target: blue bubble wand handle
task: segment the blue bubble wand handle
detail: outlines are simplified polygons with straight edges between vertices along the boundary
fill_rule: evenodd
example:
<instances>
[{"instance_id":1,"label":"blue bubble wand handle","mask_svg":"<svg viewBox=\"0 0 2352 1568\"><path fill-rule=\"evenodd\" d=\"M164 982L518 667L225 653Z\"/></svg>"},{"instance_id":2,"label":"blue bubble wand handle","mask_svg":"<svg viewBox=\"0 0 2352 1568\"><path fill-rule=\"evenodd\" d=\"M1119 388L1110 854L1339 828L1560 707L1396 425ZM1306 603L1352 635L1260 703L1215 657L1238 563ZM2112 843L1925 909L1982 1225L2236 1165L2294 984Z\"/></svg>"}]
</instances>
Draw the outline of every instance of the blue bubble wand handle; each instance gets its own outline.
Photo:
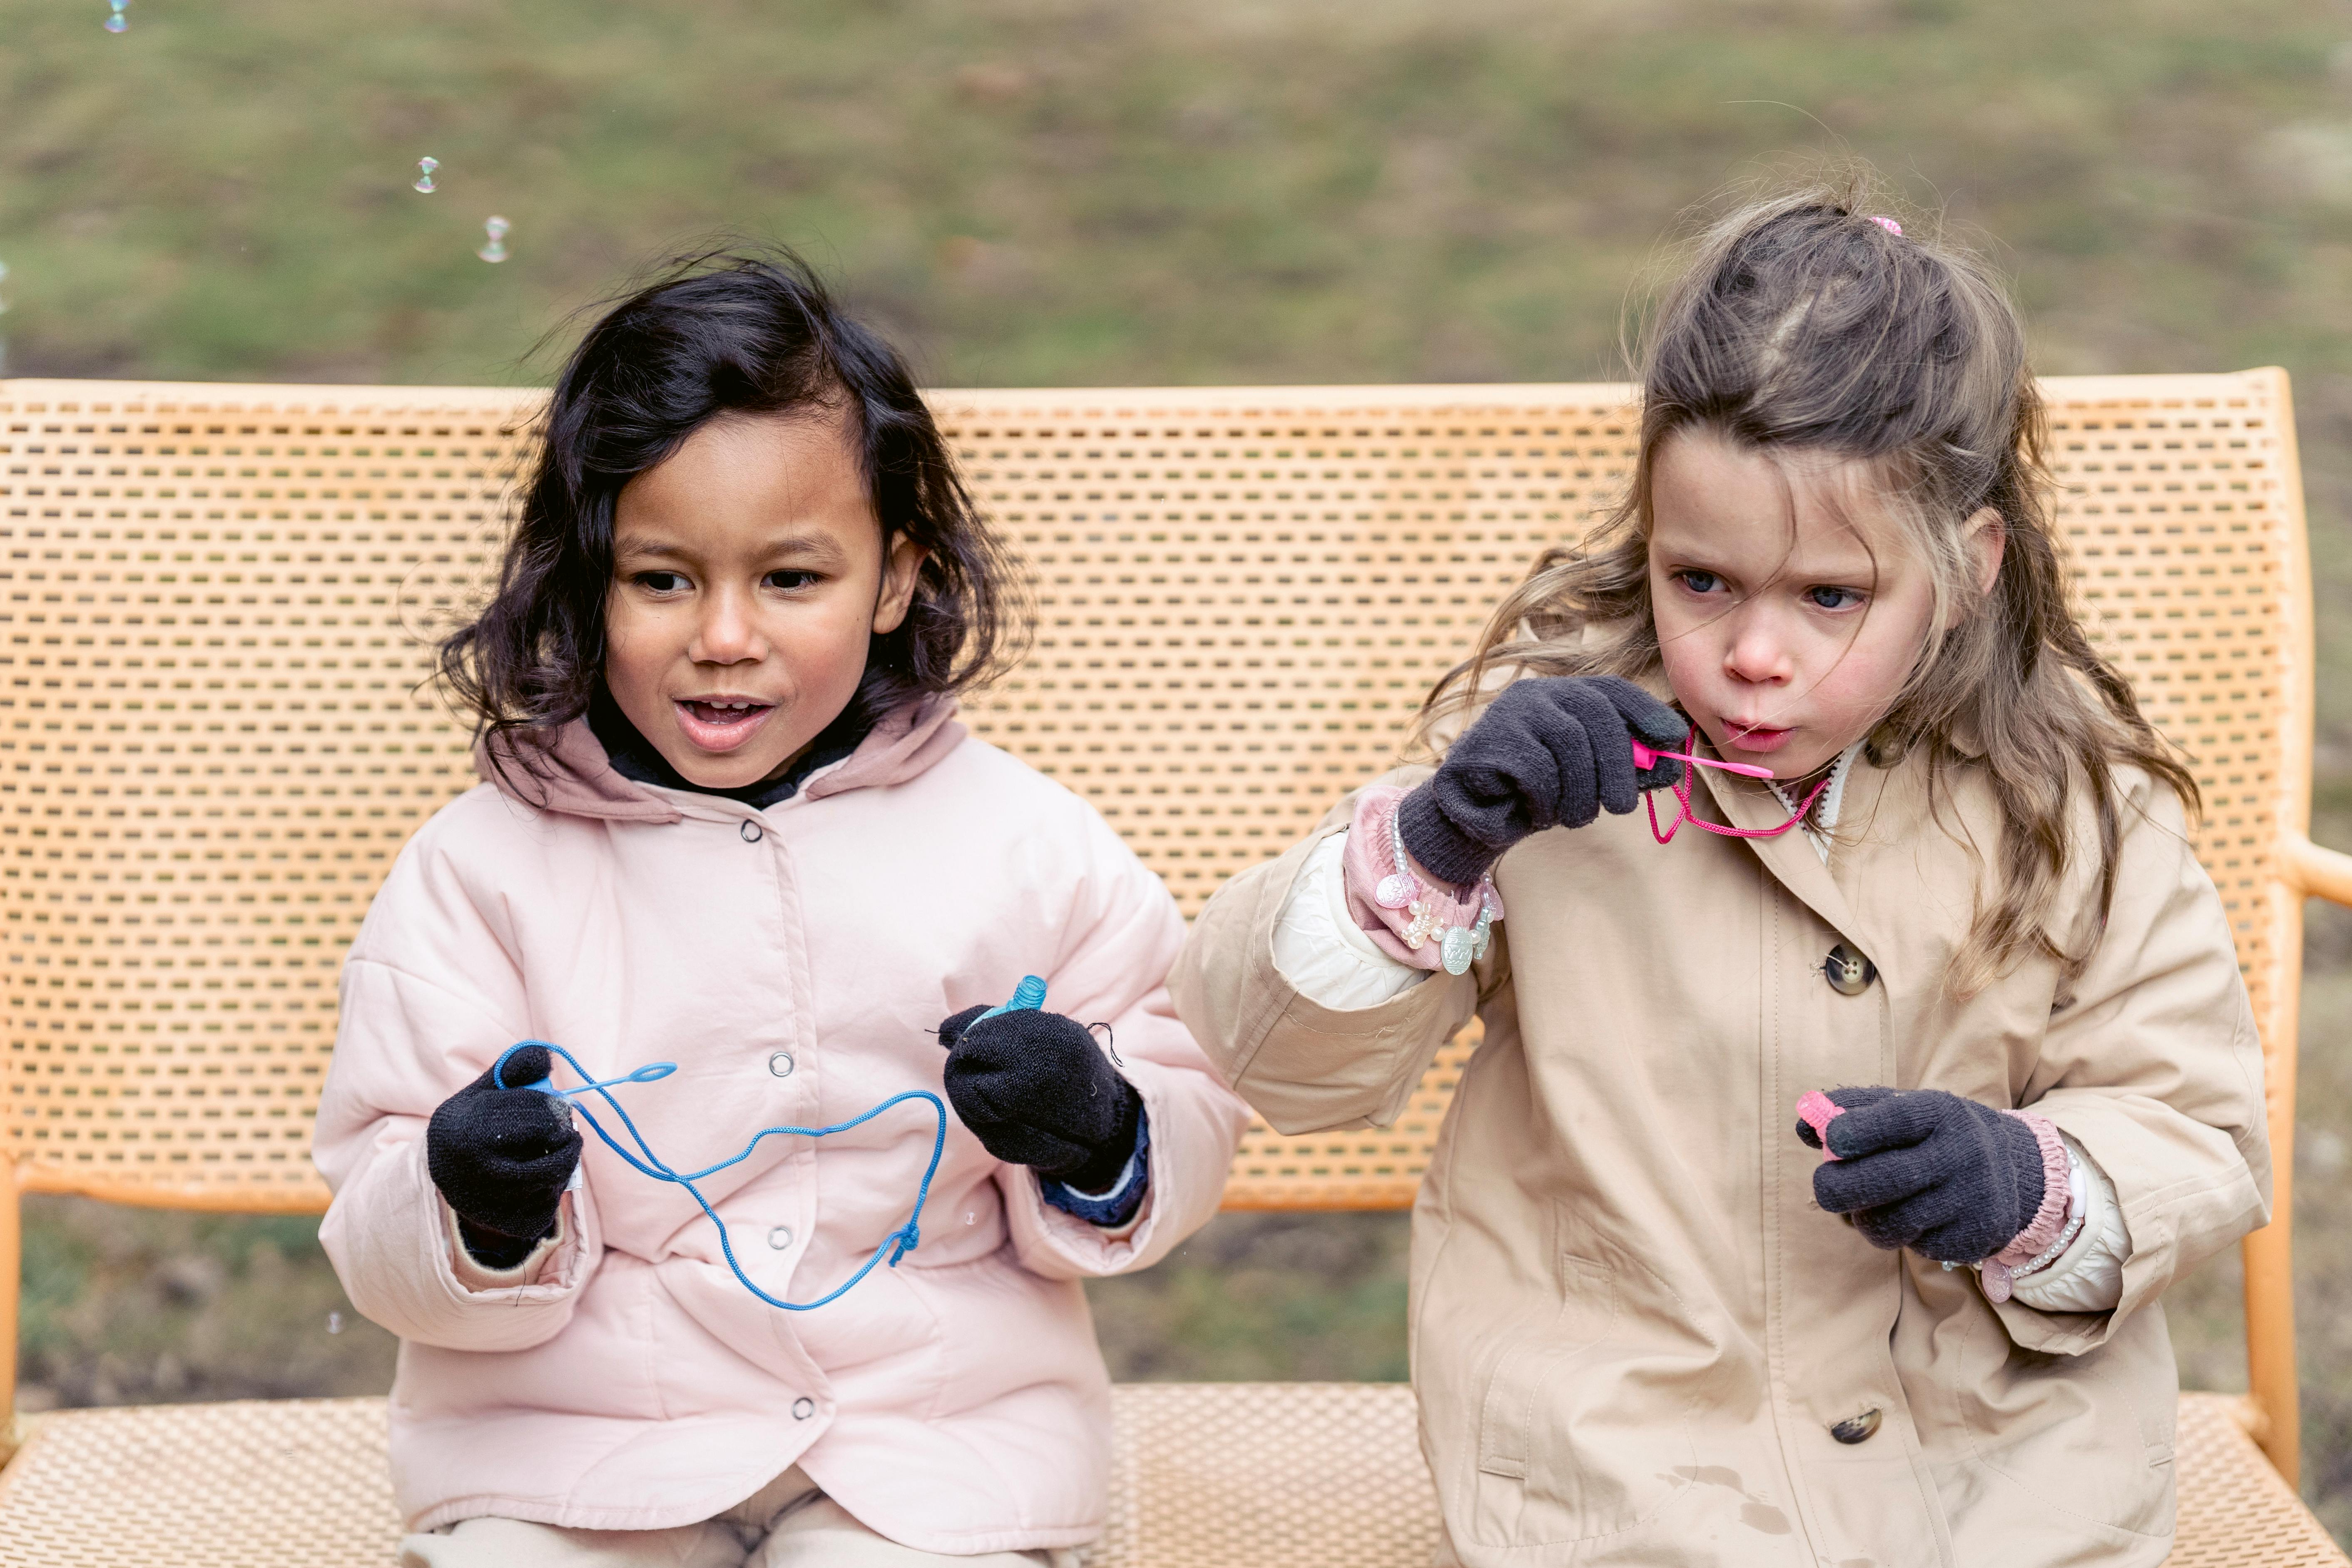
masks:
<instances>
[{"instance_id":1,"label":"blue bubble wand handle","mask_svg":"<svg viewBox=\"0 0 2352 1568\"><path fill-rule=\"evenodd\" d=\"M1044 979L1035 975L1026 975L1018 984L1013 997L973 1020L974 1024L1014 1011L1041 1009L1045 997L1047 986Z\"/></svg>"},{"instance_id":2,"label":"blue bubble wand handle","mask_svg":"<svg viewBox=\"0 0 2352 1568\"><path fill-rule=\"evenodd\" d=\"M947 1111L940 1098L927 1090L911 1090L894 1095L851 1120L825 1127L775 1126L761 1130L735 1155L696 1172L675 1171L656 1155L628 1113L610 1091L617 1085L656 1081L676 1072L677 1063L654 1062L618 1078L597 1081L566 1048L545 1041L525 1040L509 1047L499 1058L492 1074L495 1087L507 1089L502 1069L515 1053L533 1045L543 1047L567 1063L584 1082L571 1089L556 1089L549 1080L518 1087L564 1100L614 1152L646 1177L682 1185L716 1227L726 1261L739 1281L759 1300L782 1310L803 1311L824 1306L854 1288L887 1257L891 1268L920 1244L919 1217L943 1154ZM820 1138L855 1128L901 1103L918 1100L929 1102L938 1118L933 1144L908 1223L886 1236L870 1258L844 1283L814 1301L792 1302L770 1294L748 1278L733 1251L726 1226L694 1184L748 1158L766 1137L781 1134ZM603 1100L626 1130L638 1152L625 1148L589 1110L583 1098L592 1094ZM1037 981L1037 997L1042 1002L1044 986ZM1033 982L1025 980L1015 1002Z\"/></svg>"}]
</instances>

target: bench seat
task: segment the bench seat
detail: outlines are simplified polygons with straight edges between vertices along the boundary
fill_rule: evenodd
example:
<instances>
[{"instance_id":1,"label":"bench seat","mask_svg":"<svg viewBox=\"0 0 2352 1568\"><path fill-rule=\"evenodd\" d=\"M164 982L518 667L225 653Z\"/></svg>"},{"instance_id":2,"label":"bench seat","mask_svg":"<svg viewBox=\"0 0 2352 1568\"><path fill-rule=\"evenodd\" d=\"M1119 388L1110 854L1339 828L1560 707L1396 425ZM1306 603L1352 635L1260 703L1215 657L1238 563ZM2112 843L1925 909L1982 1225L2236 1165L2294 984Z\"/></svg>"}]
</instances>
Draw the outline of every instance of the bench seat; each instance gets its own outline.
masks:
<instances>
[{"instance_id":1,"label":"bench seat","mask_svg":"<svg viewBox=\"0 0 2352 1568\"><path fill-rule=\"evenodd\" d=\"M356 1398L73 1410L37 1417L29 1441L0 1478L0 1568L386 1568L400 1535L387 1478L384 1400ZM1118 1447L1110 1521L1087 1568L1425 1568L1437 1538L1434 1500L1415 1438L1411 1393L1404 1384L1137 1384L1115 1389ZM2317 1568L2348 1563L2245 1434L2234 1395L2184 1394L2177 1446L2180 1479L2179 1539L2168 1568Z\"/></svg>"}]
</instances>

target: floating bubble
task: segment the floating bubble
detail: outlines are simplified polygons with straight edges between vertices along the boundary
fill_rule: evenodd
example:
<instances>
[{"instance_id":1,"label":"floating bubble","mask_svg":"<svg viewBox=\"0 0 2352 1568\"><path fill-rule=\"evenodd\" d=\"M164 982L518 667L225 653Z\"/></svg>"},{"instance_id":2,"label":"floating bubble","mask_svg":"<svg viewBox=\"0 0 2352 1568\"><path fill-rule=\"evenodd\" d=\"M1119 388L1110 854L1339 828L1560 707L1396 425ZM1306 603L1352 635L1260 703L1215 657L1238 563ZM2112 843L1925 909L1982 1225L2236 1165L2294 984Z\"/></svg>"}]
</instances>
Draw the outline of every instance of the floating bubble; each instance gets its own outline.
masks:
<instances>
[{"instance_id":1,"label":"floating bubble","mask_svg":"<svg viewBox=\"0 0 2352 1568\"><path fill-rule=\"evenodd\" d=\"M422 194L432 194L436 188L433 177L439 165L437 159L427 156L417 161L421 175L414 184L414 189Z\"/></svg>"},{"instance_id":2,"label":"floating bubble","mask_svg":"<svg viewBox=\"0 0 2352 1568\"><path fill-rule=\"evenodd\" d=\"M126 32L129 25L126 15L128 0L110 0L110 13L104 24L105 29L110 33L119 34Z\"/></svg>"},{"instance_id":3,"label":"floating bubble","mask_svg":"<svg viewBox=\"0 0 2352 1568\"><path fill-rule=\"evenodd\" d=\"M330 1334L340 1334L342 1331L342 1316L340 1311L330 1311L327 1320L327 1330Z\"/></svg>"},{"instance_id":4,"label":"floating bubble","mask_svg":"<svg viewBox=\"0 0 2352 1568\"><path fill-rule=\"evenodd\" d=\"M487 219L485 226L487 244L476 252L481 260L492 263L499 263L508 259L509 254L504 244L504 237L510 230L510 225L503 216L493 216Z\"/></svg>"}]
</instances>

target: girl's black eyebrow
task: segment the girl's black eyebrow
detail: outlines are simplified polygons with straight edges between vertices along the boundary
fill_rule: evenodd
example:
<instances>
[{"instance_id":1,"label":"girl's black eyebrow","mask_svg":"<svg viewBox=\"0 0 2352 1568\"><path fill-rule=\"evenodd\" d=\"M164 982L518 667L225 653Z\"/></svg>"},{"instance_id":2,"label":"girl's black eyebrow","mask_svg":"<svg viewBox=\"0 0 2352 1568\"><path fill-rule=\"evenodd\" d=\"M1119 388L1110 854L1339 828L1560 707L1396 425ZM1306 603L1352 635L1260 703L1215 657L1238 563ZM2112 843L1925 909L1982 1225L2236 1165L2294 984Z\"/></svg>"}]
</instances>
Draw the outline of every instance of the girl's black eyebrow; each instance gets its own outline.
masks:
<instances>
[{"instance_id":1,"label":"girl's black eyebrow","mask_svg":"<svg viewBox=\"0 0 2352 1568\"><path fill-rule=\"evenodd\" d=\"M839 559L843 552L837 541L828 533L820 531L786 532L769 541L760 553L766 558L788 553L812 556L829 561ZM616 542L615 553L634 558L670 558L693 557L698 552L685 545L657 542Z\"/></svg>"}]
</instances>

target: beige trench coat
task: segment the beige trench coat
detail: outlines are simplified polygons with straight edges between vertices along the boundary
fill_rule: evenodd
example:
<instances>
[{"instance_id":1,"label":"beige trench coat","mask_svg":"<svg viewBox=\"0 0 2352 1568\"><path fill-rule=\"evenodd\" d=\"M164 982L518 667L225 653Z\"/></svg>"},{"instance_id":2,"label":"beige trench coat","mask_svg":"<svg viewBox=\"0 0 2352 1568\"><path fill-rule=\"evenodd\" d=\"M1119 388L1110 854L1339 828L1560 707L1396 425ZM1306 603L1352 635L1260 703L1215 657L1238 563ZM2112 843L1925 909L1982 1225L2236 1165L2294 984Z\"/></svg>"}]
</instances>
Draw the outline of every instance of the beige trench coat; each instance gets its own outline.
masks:
<instances>
[{"instance_id":1,"label":"beige trench coat","mask_svg":"<svg viewBox=\"0 0 2352 1568\"><path fill-rule=\"evenodd\" d=\"M1535 836L1499 862L1503 938L1468 975L1433 974L1379 1007L1334 1013L1296 992L1273 963L1270 935L1311 840L1228 883L1201 914L1171 980L1178 1012L1243 1096L1285 1132L1391 1123L1437 1048L1475 1011L1486 1031L1445 1120L1415 1211L1409 1327L1423 1435L1449 1539L1440 1559L1477 1565L1632 1563L1824 1568L2161 1563L2170 1549L2177 1377L2158 1295L2179 1273L2267 1220L2269 1181L2260 1050L2220 898L2191 852L2171 793L2135 772L2123 780L2126 832L2109 925L2079 978L2036 960L1961 1004L1941 984L1970 920L1976 843L1995 843L1989 790L1964 773L1931 815L1922 760L1855 766L1827 866L1801 833L1743 841L1685 829L1662 847L1641 814ZM1938 1088L2000 1107L2032 1107L2081 1143L2115 1183L2132 1247L2117 1309L2065 1316L1985 1300L1974 1273L1875 1247L1811 1200L1815 1154L1792 1136L1795 1100L1808 1089L1869 1084ZM1786 820L1761 785L1706 779L1694 809L1746 827ZM1823 959L1843 940L1876 964L1876 980L1852 997L1827 984ZM2063 892L2064 919L2087 922L2095 905L2087 875ZM1848 1445L1831 1427L1874 1411L1875 1431ZM1344 802L1314 837L1344 827Z\"/></svg>"}]
</instances>

